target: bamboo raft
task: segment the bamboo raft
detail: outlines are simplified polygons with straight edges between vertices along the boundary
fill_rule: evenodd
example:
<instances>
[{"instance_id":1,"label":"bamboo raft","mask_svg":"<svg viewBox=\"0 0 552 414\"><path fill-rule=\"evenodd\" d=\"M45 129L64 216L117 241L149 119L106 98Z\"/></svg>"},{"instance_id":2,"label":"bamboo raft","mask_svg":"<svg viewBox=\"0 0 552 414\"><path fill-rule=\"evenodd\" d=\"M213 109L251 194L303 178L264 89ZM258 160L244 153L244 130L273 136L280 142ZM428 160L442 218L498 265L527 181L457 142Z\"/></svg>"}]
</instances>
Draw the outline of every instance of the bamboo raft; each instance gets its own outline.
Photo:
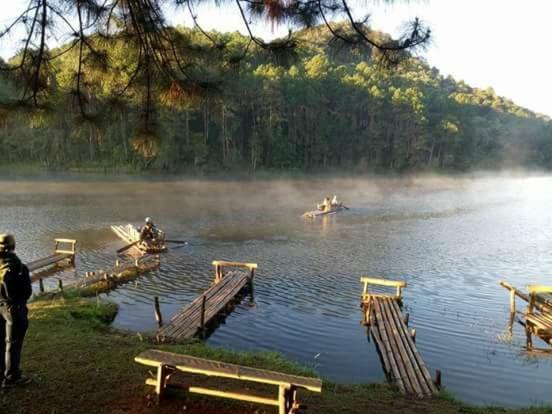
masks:
<instances>
[{"instance_id":1,"label":"bamboo raft","mask_svg":"<svg viewBox=\"0 0 552 414\"><path fill-rule=\"evenodd\" d=\"M370 327L370 332L378 349L384 370L388 378L395 383L402 394L414 395L420 398L430 397L438 393L438 387L440 383L440 372L436 371L436 381L434 382L415 344L415 330L409 331L407 326L408 322L408 315L402 316L399 306L401 299L402 288L406 287L406 282L362 277L361 281L364 285L362 297L362 305L364 316L364 324ZM368 285L374 285L392 287L396 287L396 295L391 295L368 292Z\"/></svg>"},{"instance_id":2,"label":"bamboo raft","mask_svg":"<svg viewBox=\"0 0 552 414\"><path fill-rule=\"evenodd\" d=\"M174 316L169 323L160 327L157 332L158 341L188 339L200 334L204 338L206 325L212 320L233 301L244 288L251 286L257 264L253 263L249 263L218 261L213 261L213 265L215 269L215 277L213 285L206 291ZM237 270L225 272L224 267L235 267L248 269L248 271ZM160 314L157 317L158 322L162 320ZM156 312L158 312L158 306L156 303Z\"/></svg>"},{"instance_id":3,"label":"bamboo raft","mask_svg":"<svg viewBox=\"0 0 552 414\"><path fill-rule=\"evenodd\" d=\"M509 325L510 335L513 331L513 322L518 315L518 322L525 328L527 341L527 351L531 353L552 353L552 349L539 349L533 347L532 335L538 337L549 345L552 345L552 286L529 285L526 293L504 281L500 281L500 285L510 291L510 323ZM527 310L524 312L516 311L516 296L528 303Z\"/></svg>"},{"instance_id":4,"label":"bamboo raft","mask_svg":"<svg viewBox=\"0 0 552 414\"><path fill-rule=\"evenodd\" d=\"M111 228L116 235L128 244L134 243L140 240L140 234L133 225L129 224L122 226L124 225L111 226ZM135 249L142 253L156 254L159 253L166 252L167 248L164 243L164 234L161 230L159 232L161 236L159 240L155 242L147 242L143 241L139 243L132 247L132 249Z\"/></svg>"},{"instance_id":5,"label":"bamboo raft","mask_svg":"<svg viewBox=\"0 0 552 414\"><path fill-rule=\"evenodd\" d=\"M75 288L80 289L83 296L93 296L99 293L103 293L112 290L121 285L131 281L144 274L160 267L160 259L157 254L156 256L147 256L135 259L133 262L122 263L117 261L114 267L109 271L89 272L85 275L85 279L74 286Z\"/></svg>"},{"instance_id":6,"label":"bamboo raft","mask_svg":"<svg viewBox=\"0 0 552 414\"><path fill-rule=\"evenodd\" d=\"M36 271L54 266L62 266L64 261L67 264L74 264L77 241L72 239L55 239L55 244L54 253L46 257L28 263L27 266L31 273ZM67 248L63 248L63 245L71 245Z\"/></svg>"},{"instance_id":7,"label":"bamboo raft","mask_svg":"<svg viewBox=\"0 0 552 414\"><path fill-rule=\"evenodd\" d=\"M341 204L334 207L327 211L316 210L308 211L303 214L303 217L308 218L315 218L319 216L322 216L334 214L342 210L347 209Z\"/></svg>"},{"instance_id":8,"label":"bamboo raft","mask_svg":"<svg viewBox=\"0 0 552 414\"><path fill-rule=\"evenodd\" d=\"M136 259L131 262L121 263L118 259L114 267L107 271L102 270L95 272L86 272L85 276L74 282L64 284L62 280L58 279L57 289L53 291L45 292L43 278L38 278L40 294L50 294L67 290L78 290L81 296L94 296L98 294L107 292L123 284L133 280L145 273L160 267L160 260L159 256L145 256Z\"/></svg>"}]
</instances>

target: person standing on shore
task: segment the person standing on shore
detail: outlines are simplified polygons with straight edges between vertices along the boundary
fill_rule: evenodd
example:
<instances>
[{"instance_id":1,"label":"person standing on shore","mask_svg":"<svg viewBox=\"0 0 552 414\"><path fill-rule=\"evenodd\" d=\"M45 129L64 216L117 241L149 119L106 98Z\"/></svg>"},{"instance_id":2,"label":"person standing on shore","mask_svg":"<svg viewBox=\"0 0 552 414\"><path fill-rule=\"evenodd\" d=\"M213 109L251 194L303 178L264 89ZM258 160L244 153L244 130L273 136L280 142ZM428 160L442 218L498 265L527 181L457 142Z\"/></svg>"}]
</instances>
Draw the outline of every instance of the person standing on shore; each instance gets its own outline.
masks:
<instances>
[{"instance_id":1,"label":"person standing on shore","mask_svg":"<svg viewBox=\"0 0 552 414\"><path fill-rule=\"evenodd\" d=\"M15 238L8 234L0 234L0 374L2 388L8 388L14 386L28 384L31 378L23 376L20 368L21 354L23 343L28 326L28 317L27 302L32 293L31 281L28 269L15 254Z\"/></svg>"}]
</instances>

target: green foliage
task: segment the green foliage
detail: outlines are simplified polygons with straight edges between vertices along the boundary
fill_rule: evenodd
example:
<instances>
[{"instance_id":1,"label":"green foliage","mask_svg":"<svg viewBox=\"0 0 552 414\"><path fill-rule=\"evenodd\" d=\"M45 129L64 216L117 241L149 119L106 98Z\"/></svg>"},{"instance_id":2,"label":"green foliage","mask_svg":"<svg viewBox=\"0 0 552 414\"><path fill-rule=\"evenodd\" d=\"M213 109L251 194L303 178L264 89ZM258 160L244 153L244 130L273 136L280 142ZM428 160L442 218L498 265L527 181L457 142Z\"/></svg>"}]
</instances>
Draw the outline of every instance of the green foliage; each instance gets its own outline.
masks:
<instances>
[{"instance_id":1,"label":"green foliage","mask_svg":"<svg viewBox=\"0 0 552 414\"><path fill-rule=\"evenodd\" d=\"M237 33L209 35L228 46L218 52L208 48L206 38L195 30L177 28L175 37L193 58L188 70L210 81L199 88L174 81L167 83L159 77L148 91L132 84L122 98L113 100L113 91L122 91L135 72L131 63L136 52L122 41L115 40L105 44L95 38L97 49L105 48L118 71L105 71L88 64L82 82L84 93L77 97L72 94L74 71L78 58L76 49L64 55L49 68L49 88L58 92L57 104L29 112L0 106L0 144L5 150L0 153L2 164L28 163L53 168L96 166L180 171L229 168L315 170L334 168L364 171L460 170L517 166L552 168L552 128L549 120L496 95L492 88L477 89L443 75L419 58L409 58L390 72L371 59L372 51L366 48L344 49L329 41L327 30L318 27L301 32L296 58L290 66L281 66L268 59L261 48L252 45L246 58L239 55L249 40ZM14 95L14 84L0 78L0 98ZM88 111L83 119L77 100L84 97ZM145 129L143 119L149 119Z\"/></svg>"}]
</instances>

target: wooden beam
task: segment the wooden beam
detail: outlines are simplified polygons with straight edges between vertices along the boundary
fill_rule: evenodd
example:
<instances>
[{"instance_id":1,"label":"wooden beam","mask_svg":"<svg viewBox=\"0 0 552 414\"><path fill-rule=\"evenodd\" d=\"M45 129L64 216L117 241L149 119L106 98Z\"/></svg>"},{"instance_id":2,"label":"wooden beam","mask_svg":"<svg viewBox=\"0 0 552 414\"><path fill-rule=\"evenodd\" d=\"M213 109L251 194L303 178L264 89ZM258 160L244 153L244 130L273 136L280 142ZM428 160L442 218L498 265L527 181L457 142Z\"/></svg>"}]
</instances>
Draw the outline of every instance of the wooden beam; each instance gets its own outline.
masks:
<instances>
[{"instance_id":1,"label":"wooden beam","mask_svg":"<svg viewBox=\"0 0 552 414\"><path fill-rule=\"evenodd\" d=\"M535 294L542 293L552 293L552 286L536 285L528 285L528 291L530 294L535 293Z\"/></svg>"},{"instance_id":2,"label":"wooden beam","mask_svg":"<svg viewBox=\"0 0 552 414\"><path fill-rule=\"evenodd\" d=\"M238 267L244 267L250 269L257 269L258 265L255 263L236 262L232 261L226 261L216 260L212 262L212 265L216 267L217 266Z\"/></svg>"},{"instance_id":3,"label":"wooden beam","mask_svg":"<svg viewBox=\"0 0 552 414\"><path fill-rule=\"evenodd\" d=\"M406 281L397 281L385 279L369 277L362 277L361 276L360 281L367 284L396 287L405 288L407 285Z\"/></svg>"}]
</instances>

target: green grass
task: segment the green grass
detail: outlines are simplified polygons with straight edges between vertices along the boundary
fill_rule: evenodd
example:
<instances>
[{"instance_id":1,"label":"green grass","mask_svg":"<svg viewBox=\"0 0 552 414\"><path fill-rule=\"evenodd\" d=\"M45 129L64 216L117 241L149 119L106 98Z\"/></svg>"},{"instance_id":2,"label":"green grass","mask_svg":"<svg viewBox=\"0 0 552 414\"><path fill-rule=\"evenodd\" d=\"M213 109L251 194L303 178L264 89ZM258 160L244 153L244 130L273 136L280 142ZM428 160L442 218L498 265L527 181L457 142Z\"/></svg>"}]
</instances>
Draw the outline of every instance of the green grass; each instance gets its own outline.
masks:
<instances>
[{"instance_id":1,"label":"green grass","mask_svg":"<svg viewBox=\"0 0 552 414\"><path fill-rule=\"evenodd\" d=\"M116 305L94 299L89 300L73 297L58 297L38 300L30 305L30 327L24 348L22 369L34 378L33 384L23 388L5 390L0 393L0 413L49 413L145 413L250 414L275 413L276 409L213 398L190 396L181 393L170 395L158 408L148 396L152 391L143 384L149 369L133 362L134 356L150 347L223 361L300 375L314 375L311 370L293 363L274 353L250 353L234 352L197 343L174 345L156 345L145 336L115 331L109 325L117 311ZM300 394L301 399L309 408L308 413L318 414L375 413L504 413L505 409L471 407L457 402L446 393L434 399L421 401L401 396L389 386L381 384L351 385L338 385L325 381L322 395L306 392ZM552 413L549 408L536 408L507 412L533 414ZM267 391L249 383L237 384L233 382L234 386ZM210 387L227 385L216 379L208 379ZM275 393L273 386L268 391Z\"/></svg>"}]
</instances>

